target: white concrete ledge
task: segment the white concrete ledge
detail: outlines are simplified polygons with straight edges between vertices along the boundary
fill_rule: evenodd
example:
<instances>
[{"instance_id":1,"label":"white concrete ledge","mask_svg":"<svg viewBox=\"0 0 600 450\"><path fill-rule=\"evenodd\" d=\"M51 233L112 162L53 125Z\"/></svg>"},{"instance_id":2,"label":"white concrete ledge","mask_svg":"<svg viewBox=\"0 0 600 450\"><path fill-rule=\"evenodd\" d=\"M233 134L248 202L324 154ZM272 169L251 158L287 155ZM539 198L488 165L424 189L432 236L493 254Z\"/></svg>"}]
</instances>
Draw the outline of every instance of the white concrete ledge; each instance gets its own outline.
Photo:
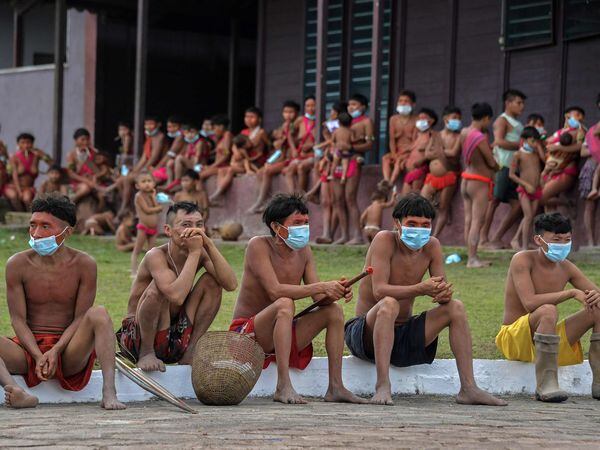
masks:
<instances>
[{"instance_id":1,"label":"white concrete ledge","mask_svg":"<svg viewBox=\"0 0 600 450\"><path fill-rule=\"evenodd\" d=\"M459 379L454 360L437 360L431 365L423 365L406 368L391 368L390 375L394 394L416 394L455 395L459 388ZM533 364L501 360L474 360L475 377L480 387L494 394L533 394L535 387L535 374ZM82 391L76 392L64 391L54 379L29 390L39 397L41 403L98 402L101 398L102 376L100 371L94 371L89 384ZM296 389L301 395L319 397L324 396L328 381L327 358L314 358L308 367L303 371L291 370L291 379ZM373 394L376 378L375 366L353 357L345 357L343 363L343 377L346 387L357 394L368 395ZM177 396L181 398L196 398L191 383L191 368L187 366L169 366L165 373L152 372L151 376ZM586 360L583 364L559 368L560 387L572 395L590 395L592 378L589 365ZM118 395L121 401L128 402L150 400L153 396L140 388L118 372L116 379ZM262 374L250 397L267 397L273 394L276 383L276 366L272 364ZM21 386L25 386L22 377L16 377Z\"/></svg>"}]
</instances>

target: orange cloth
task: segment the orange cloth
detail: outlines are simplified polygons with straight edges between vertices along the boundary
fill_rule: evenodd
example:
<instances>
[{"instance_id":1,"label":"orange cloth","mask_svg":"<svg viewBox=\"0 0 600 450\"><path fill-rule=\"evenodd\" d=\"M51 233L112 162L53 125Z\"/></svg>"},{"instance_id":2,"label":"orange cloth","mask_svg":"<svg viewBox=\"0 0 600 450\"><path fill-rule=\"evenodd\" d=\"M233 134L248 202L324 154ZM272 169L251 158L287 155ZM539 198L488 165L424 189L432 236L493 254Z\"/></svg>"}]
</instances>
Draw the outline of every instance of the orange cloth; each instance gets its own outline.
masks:
<instances>
[{"instance_id":1,"label":"orange cloth","mask_svg":"<svg viewBox=\"0 0 600 450\"><path fill-rule=\"evenodd\" d=\"M297 346L296 333L295 327L296 323L295 320L293 323L291 348L289 360L289 367L302 370L306 368L312 359L313 353L313 348L312 343L303 349L298 350ZM245 334L250 334L254 335L254 316L250 318L242 318L234 319L229 327L229 331L233 331ZM267 354L263 364L263 369L267 368L271 362L275 362L276 358L274 354Z\"/></svg>"},{"instance_id":2,"label":"orange cloth","mask_svg":"<svg viewBox=\"0 0 600 450\"><path fill-rule=\"evenodd\" d=\"M152 138L150 137L146 137L143 148L143 154L148 162L149 159L150 160L152 153Z\"/></svg>"},{"instance_id":3,"label":"orange cloth","mask_svg":"<svg viewBox=\"0 0 600 450\"><path fill-rule=\"evenodd\" d=\"M53 379L57 379L63 389L71 391L80 391L87 385L90 380L96 356L95 351L92 351L85 368L80 372L71 376L65 377L62 370L62 362L61 355L58 355L57 368ZM49 334L33 333L41 353L45 353L54 347L61 337L61 334ZM36 363L33 357L24 349L28 367L28 373L24 375L24 379L28 387L34 387L42 382L35 373ZM20 345L20 341L17 337L13 337L12 341Z\"/></svg>"},{"instance_id":4,"label":"orange cloth","mask_svg":"<svg viewBox=\"0 0 600 450\"><path fill-rule=\"evenodd\" d=\"M493 200L494 181L490 178L477 174L470 173L466 172L461 173L461 178L466 180L477 181L485 183L488 183L488 196L489 200Z\"/></svg>"},{"instance_id":5,"label":"orange cloth","mask_svg":"<svg viewBox=\"0 0 600 450\"><path fill-rule=\"evenodd\" d=\"M430 173L426 175L425 184L430 185L438 191L440 191L447 187L455 185L457 180L457 176L455 172L451 171L442 176L435 176Z\"/></svg>"}]
</instances>

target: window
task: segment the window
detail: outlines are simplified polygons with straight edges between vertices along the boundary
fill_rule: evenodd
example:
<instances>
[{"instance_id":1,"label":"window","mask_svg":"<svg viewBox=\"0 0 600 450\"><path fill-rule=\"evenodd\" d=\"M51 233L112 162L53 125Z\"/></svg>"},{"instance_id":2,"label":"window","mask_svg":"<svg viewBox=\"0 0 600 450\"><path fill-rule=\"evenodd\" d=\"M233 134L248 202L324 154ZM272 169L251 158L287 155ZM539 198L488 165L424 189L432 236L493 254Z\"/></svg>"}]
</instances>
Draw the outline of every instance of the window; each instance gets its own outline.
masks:
<instances>
[{"instance_id":1,"label":"window","mask_svg":"<svg viewBox=\"0 0 600 450\"><path fill-rule=\"evenodd\" d=\"M503 49L509 49L549 44L553 43L553 0L505 0L504 31L504 36L501 43Z\"/></svg>"},{"instance_id":2,"label":"window","mask_svg":"<svg viewBox=\"0 0 600 450\"><path fill-rule=\"evenodd\" d=\"M316 84L316 73L317 19L317 0L306 0L305 43L304 74L304 84L303 89L304 97L315 94Z\"/></svg>"},{"instance_id":3,"label":"window","mask_svg":"<svg viewBox=\"0 0 600 450\"><path fill-rule=\"evenodd\" d=\"M564 39L571 39L593 35L600 34L600 0L565 0L564 9Z\"/></svg>"},{"instance_id":4,"label":"window","mask_svg":"<svg viewBox=\"0 0 600 450\"><path fill-rule=\"evenodd\" d=\"M352 0L351 26L350 73L350 84L349 89L350 95L357 93L364 95L368 98L370 92L371 70L371 56L372 36L373 14L373 4L372 0Z\"/></svg>"},{"instance_id":5,"label":"window","mask_svg":"<svg viewBox=\"0 0 600 450\"><path fill-rule=\"evenodd\" d=\"M388 102L389 82L390 54L392 7L391 6L393 0L384 0L381 55L382 63L380 73L380 120L379 131L378 150L379 154L376 162L380 161L381 157L387 152L386 140L387 136Z\"/></svg>"},{"instance_id":6,"label":"window","mask_svg":"<svg viewBox=\"0 0 600 450\"><path fill-rule=\"evenodd\" d=\"M339 101L341 96L341 87L343 48L343 0L329 0L328 13L326 72L325 103L326 103L325 114L327 114L333 103Z\"/></svg>"},{"instance_id":7,"label":"window","mask_svg":"<svg viewBox=\"0 0 600 450\"><path fill-rule=\"evenodd\" d=\"M13 9L7 2L0 4L0 69L12 67L13 61Z\"/></svg>"}]
</instances>

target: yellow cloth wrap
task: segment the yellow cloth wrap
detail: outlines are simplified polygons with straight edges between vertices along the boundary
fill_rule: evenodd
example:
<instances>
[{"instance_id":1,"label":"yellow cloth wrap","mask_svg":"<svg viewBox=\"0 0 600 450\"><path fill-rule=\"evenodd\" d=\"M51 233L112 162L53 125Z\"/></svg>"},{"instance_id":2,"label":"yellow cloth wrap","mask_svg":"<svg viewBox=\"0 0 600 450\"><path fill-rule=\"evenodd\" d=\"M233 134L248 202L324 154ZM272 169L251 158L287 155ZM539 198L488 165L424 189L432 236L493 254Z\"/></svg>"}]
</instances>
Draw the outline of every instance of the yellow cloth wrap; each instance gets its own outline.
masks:
<instances>
[{"instance_id":1,"label":"yellow cloth wrap","mask_svg":"<svg viewBox=\"0 0 600 450\"><path fill-rule=\"evenodd\" d=\"M510 325L502 325L500 330L495 339L496 344L501 353L509 360L529 362L533 362L535 357L535 348L532 337L529 321L529 314L522 316ZM560 337L558 364L560 366L565 366L583 363L583 354L580 340L571 346L566 335L565 320L561 320L556 327L556 332Z\"/></svg>"}]
</instances>

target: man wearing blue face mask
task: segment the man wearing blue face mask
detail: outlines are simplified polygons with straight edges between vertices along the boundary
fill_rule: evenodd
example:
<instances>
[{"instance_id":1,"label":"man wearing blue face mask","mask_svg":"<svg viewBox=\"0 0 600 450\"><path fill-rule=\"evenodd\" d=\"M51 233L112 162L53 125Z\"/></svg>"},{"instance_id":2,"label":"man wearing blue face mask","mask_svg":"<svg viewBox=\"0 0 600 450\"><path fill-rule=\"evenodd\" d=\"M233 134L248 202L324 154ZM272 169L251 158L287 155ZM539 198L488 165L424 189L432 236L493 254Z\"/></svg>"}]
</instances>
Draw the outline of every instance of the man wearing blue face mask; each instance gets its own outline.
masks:
<instances>
[{"instance_id":1,"label":"man wearing blue face mask","mask_svg":"<svg viewBox=\"0 0 600 450\"><path fill-rule=\"evenodd\" d=\"M593 377L592 396L600 400L600 289L571 262L566 260L571 248L572 231L570 220L558 213L540 215L536 217L534 227L534 241L538 249L517 253L511 260L506 286L504 320L496 339L497 346L507 359L529 362L535 362L536 384L536 399L547 402L561 402L567 399L567 393L559 389L557 374L558 367L583 363L583 356L580 338L591 328L589 359ZM582 310L559 322L557 305L573 298L582 304ZM573 289L565 289L568 282L572 285Z\"/></svg>"},{"instance_id":2,"label":"man wearing blue face mask","mask_svg":"<svg viewBox=\"0 0 600 450\"><path fill-rule=\"evenodd\" d=\"M7 366L13 374L22 375L28 388L50 379L56 379L64 390L77 391L83 389L90 379L96 357L101 365L103 380L103 397L101 406L106 409L125 409L124 405L117 400L115 385L115 339L112 322L105 308L101 306L93 306L96 293L97 271L95 262L89 255L69 247L65 243L76 224L76 207L64 196L53 194L36 198L32 204L32 214L29 228L31 249L13 255L8 261L6 267L7 300L11 322L16 335L13 339L0 338L0 384L4 387L8 405L17 408L37 406L37 399L18 387L8 372Z\"/></svg>"},{"instance_id":3,"label":"man wearing blue face mask","mask_svg":"<svg viewBox=\"0 0 600 450\"><path fill-rule=\"evenodd\" d=\"M254 237L249 241L245 256L243 276L230 330L254 336L267 355L264 364L265 369L271 362L276 361L278 378L274 400L288 404L307 403L293 388L289 374L290 367L302 370L307 367L312 357L312 341L324 328L327 334L325 345L329 362L329 387L323 400L333 402L365 403L363 399L358 398L344 387L341 374L344 343L344 321L342 308L334 302L342 298L350 302L353 292L340 281L321 282L318 277L314 257L309 246L309 224L308 209L300 196L281 194L273 198L264 211L263 220L269 229L271 235ZM295 301L310 297L315 301L323 300L326 304L294 321Z\"/></svg>"},{"instance_id":4,"label":"man wearing blue face mask","mask_svg":"<svg viewBox=\"0 0 600 450\"><path fill-rule=\"evenodd\" d=\"M435 237L430 237L435 211L430 202L416 194L409 194L400 200L394 209L393 216L398 231L382 231L376 235L367 253L365 265L373 267L373 275L362 280L359 289L359 297L356 308L357 317L347 322L345 328L346 344L354 356L375 363L377 371L376 391L371 403L393 405L389 370L390 364L401 367L432 363L436 354L438 335L448 327L451 348L455 356L461 385L456 401L463 404L507 405L504 401L496 398L477 387L473 373L471 337L464 306L460 301L452 298L452 285L445 280L443 255L440 243ZM413 306L417 296L429 296L438 306L419 315L413 315ZM425 273L429 272L430 278L423 281Z\"/></svg>"}]
</instances>

